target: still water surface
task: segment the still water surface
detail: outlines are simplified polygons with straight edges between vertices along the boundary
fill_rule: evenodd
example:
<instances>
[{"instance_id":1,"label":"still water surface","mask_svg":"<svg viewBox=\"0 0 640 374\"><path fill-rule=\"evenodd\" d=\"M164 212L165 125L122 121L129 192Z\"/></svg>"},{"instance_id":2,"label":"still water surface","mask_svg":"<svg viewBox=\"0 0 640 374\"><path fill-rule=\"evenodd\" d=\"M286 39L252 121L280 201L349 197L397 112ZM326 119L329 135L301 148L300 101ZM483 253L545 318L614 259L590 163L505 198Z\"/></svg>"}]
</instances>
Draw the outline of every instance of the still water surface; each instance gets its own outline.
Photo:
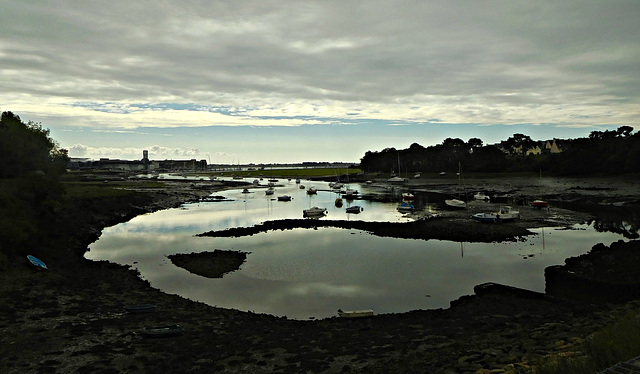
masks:
<instances>
[{"instance_id":1,"label":"still water surface","mask_svg":"<svg viewBox=\"0 0 640 374\"><path fill-rule=\"evenodd\" d=\"M601 242L608 244L622 238L619 234L596 232L590 225L577 225L570 230L551 228L532 230L539 233L522 242L508 243L463 243L447 241L381 238L356 230L327 228L274 231L238 238L194 237L201 232L254 225L269 220L289 218L302 218L302 210L312 206L328 208L328 219L352 219L375 221L409 221L395 210L397 203L381 203L358 200L346 202L341 209L333 206L337 194L329 191L326 183L302 181L306 187L313 186L321 190L315 195L308 195L292 181L283 180L273 196L265 196L264 189L250 188L248 195L240 189L218 193L233 201L187 204L179 209L171 209L136 217L130 221L105 229L99 240L91 245L86 257L95 260L107 260L135 267L153 287L212 305L300 319L334 316L337 309L374 309L376 313L404 312L416 309L446 308L453 299L473 293L473 286L485 282L495 282L544 292L544 267L564 263L565 258L585 253L595 244ZM237 250L250 253L240 270L226 275L221 279L210 279L198 276L173 265L166 256L171 254L210 251L215 249ZM358 215L345 214L346 206L358 204L365 210ZM350 186L368 193L375 193L376 186ZM286 195L294 197L290 202L276 201L277 196Z\"/></svg>"}]
</instances>

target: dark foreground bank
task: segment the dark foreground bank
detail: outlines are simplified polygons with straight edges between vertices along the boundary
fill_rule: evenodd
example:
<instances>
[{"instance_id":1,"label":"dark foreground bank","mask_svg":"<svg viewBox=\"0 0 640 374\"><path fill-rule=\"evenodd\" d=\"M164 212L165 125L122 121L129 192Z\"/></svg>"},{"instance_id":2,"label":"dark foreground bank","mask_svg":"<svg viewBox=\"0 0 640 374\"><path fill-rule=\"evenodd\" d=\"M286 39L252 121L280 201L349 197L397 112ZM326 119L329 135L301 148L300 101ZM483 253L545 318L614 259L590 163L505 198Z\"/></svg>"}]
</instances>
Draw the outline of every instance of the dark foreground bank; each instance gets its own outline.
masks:
<instances>
[{"instance_id":1,"label":"dark foreground bank","mask_svg":"<svg viewBox=\"0 0 640 374\"><path fill-rule=\"evenodd\" d=\"M97 239L102 228L150 211L176 206L185 201L209 194L213 190L185 188L172 191L145 191L124 198L71 200L49 244L57 251L33 252L46 261L50 269L44 272L33 271L24 258L10 258L0 273L0 373L44 372L240 372L267 373L279 372L458 373L487 371L512 372L527 370L537 357L579 351L581 342L591 334L627 312L638 313L640 304L634 301L611 304L596 304L572 301L497 285L476 286L476 294L458 299L449 309L419 311L352 320L333 318L316 321L298 321L213 307L153 289L132 270L115 264L87 261L82 256L88 245ZM185 330L183 334L165 338L151 339L140 334L145 327L178 324ZM125 306L154 303L154 312L136 314L126 313ZM628 247L638 251L638 242L632 242Z\"/></svg>"}]
</instances>

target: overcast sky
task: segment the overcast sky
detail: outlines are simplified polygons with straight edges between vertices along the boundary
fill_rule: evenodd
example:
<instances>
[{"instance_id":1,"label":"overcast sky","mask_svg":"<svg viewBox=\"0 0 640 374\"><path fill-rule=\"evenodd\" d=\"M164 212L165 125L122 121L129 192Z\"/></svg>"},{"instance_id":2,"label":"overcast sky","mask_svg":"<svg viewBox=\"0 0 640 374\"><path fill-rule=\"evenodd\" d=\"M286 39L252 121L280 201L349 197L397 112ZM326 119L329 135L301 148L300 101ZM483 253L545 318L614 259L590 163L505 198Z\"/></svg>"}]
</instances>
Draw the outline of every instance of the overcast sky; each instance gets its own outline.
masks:
<instances>
[{"instance_id":1,"label":"overcast sky","mask_svg":"<svg viewBox=\"0 0 640 374\"><path fill-rule=\"evenodd\" d=\"M640 129L640 1L565 0L561 1L426 1L326 1L72 1L0 0L0 111L12 111L26 121L40 122L72 157L141 159L143 149L149 149L151 159L180 158L208 159L212 163L331 161L358 161L366 151L394 147L400 149L415 143L427 146L441 143L446 137L481 138L486 144L503 140L518 132L539 139L580 137L625 125Z\"/></svg>"}]
</instances>

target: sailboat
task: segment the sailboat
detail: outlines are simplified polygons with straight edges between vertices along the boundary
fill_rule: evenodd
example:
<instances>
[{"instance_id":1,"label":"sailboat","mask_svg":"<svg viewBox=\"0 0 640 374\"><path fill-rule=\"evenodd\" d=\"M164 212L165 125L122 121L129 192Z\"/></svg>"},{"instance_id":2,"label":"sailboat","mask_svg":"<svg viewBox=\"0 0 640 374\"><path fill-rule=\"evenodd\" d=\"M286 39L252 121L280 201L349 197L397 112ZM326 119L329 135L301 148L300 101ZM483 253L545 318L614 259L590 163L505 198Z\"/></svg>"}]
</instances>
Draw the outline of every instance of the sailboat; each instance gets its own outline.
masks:
<instances>
[{"instance_id":1,"label":"sailboat","mask_svg":"<svg viewBox=\"0 0 640 374\"><path fill-rule=\"evenodd\" d=\"M445 200L445 203L449 208L454 209L466 209L466 202L463 201L457 198L452 198L454 199L449 199ZM459 170L458 174L459 180L459 184L460 184L462 176L461 165L459 161Z\"/></svg>"},{"instance_id":2,"label":"sailboat","mask_svg":"<svg viewBox=\"0 0 640 374\"><path fill-rule=\"evenodd\" d=\"M393 183L403 183L408 181L408 178L403 178L398 176L394 176L389 179L386 181ZM398 174L400 174L400 161L399 152L398 155Z\"/></svg>"}]
</instances>

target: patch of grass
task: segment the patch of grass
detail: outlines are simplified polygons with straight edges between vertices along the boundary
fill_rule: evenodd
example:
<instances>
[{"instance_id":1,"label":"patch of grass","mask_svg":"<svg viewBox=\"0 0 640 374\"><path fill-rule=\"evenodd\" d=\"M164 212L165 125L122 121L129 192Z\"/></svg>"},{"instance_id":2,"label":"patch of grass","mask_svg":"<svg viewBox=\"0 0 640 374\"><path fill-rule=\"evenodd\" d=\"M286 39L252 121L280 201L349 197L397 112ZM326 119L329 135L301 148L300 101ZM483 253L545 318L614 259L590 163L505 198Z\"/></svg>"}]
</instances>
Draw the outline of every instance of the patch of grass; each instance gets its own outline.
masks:
<instances>
[{"instance_id":1,"label":"patch of grass","mask_svg":"<svg viewBox=\"0 0 640 374\"><path fill-rule=\"evenodd\" d=\"M614 324L594 334L586 340L582 348L584 355L580 356L558 356L546 357L534 370L534 374L575 374L592 373L603 370L619 362L626 361L640 355L640 315L633 313L629 313L620 319Z\"/></svg>"},{"instance_id":2,"label":"patch of grass","mask_svg":"<svg viewBox=\"0 0 640 374\"><path fill-rule=\"evenodd\" d=\"M118 197L123 196L127 196L136 193L132 190L163 188L167 186L162 182L154 181L110 181L106 182L100 181L79 181L70 180L61 182L66 192L67 196L71 197L80 198Z\"/></svg>"}]
</instances>

